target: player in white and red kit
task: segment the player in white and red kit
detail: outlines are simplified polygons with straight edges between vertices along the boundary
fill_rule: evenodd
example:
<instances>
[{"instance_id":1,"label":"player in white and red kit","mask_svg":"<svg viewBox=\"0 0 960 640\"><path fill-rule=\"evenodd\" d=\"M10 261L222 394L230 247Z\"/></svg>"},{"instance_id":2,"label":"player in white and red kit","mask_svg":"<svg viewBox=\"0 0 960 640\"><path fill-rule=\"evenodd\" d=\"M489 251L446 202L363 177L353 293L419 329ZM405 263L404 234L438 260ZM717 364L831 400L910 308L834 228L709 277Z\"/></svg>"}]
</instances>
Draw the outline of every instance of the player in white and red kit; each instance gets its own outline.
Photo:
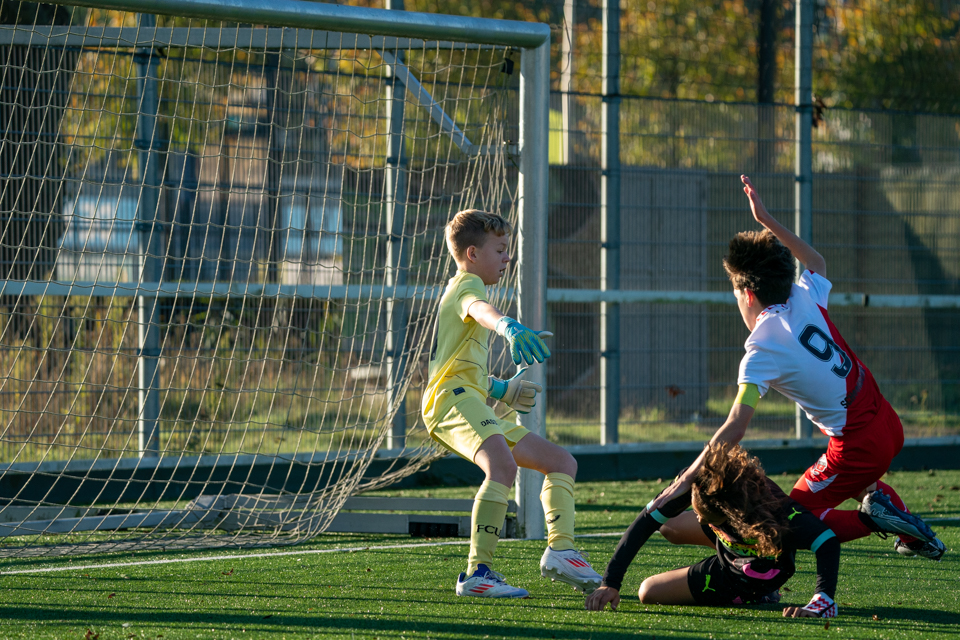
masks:
<instances>
[{"instance_id":1,"label":"player in white and red kit","mask_svg":"<svg viewBox=\"0 0 960 640\"><path fill-rule=\"evenodd\" d=\"M798 404L817 427L830 438L826 453L796 482L790 496L816 515L836 533L841 542L864 537L873 532L898 534L894 548L903 555L917 555L939 560L946 548L924 521L911 514L893 488L880 480L903 445L903 428L895 411L882 395L872 374L858 359L830 320L827 307L831 284L826 278L826 263L819 253L768 214L749 178L741 176L755 218L766 230L742 232L733 238L724 265L732 283L742 317L750 331L737 380L741 389L728 418L711 440L738 443L743 437L760 398L772 387ZM672 520L660 530L672 542L706 544L693 517L687 514ZM658 506L687 490L701 463L702 455L653 506ZM834 508L850 497L862 502L858 511L841 511ZM794 256L807 267L794 285Z\"/></svg>"}]
</instances>

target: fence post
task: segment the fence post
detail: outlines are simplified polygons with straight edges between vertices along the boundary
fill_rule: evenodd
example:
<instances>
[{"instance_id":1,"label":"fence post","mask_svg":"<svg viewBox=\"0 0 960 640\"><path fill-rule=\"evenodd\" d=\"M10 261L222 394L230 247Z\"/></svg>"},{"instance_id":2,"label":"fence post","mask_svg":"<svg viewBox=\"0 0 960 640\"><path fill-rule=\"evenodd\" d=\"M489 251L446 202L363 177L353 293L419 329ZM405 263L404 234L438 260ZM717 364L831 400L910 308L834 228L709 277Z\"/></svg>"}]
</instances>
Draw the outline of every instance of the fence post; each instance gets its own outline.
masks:
<instances>
[{"instance_id":1,"label":"fence post","mask_svg":"<svg viewBox=\"0 0 960 640\"><path fill-rule=\"evenodd\" d=\"M568 166L573 163L573 151L572 132L575 121L573 110L574 106L572 93L573 87L573 67L575 59L575 48L574 44L576 15L576 0L564 0L564 29L561 44L561 58L560 81L562 124L562 154L561 163Z\"/></svg>"},{"instance_id":2,"label":"fence post","mask_svg":"<svg viewBox=\"0 0 960 640\"><path fill-rule=\"evenodd\" d=\"M162 147L159 125L158 57L151 48L138 50L135 58L138 68L137 80L140 103L135 144L139 154L140 177L142 184L136 212L135 230L138 240L138 284L149 283L152 288L161 281L163 247L159 211L162 182L162 170L160 166L160 151ZM138 310L138 445L140 457L157 457L159 453L159 367L160 351L159 298L155 295L140 295L137 300ZM156 17L151 14L138 14L138 28L143 31L156 29Z\"/></svg>"},{"instance_id":3,"label":"fence post","mask_svg":"<svg viewBox=\"0 0 960 640\"><path fill-rule=\"evenodd\" d=\"M407 171L408 159L405 152L403 133L405 106L405 84L392 67L389 80L386 86L387 108L387 128L389 135L385 172L385 190L384 203L389 240L387 245L385 282L387 287L401 287L407 284L408 244L405 237L405 218L407 194ZM386 443L387 449L401 449L405 447L406 424L407 417L405 395L402 383L406 366L405 338L408 321L407 301L397 298L391 298L386 301L386 317L387 329L386 344L387 392L390 409L393 413L391 428ZM404 0L387 0L387 9L404 11ZM398 63L404 63L404 52L397 50L396 55Z\"/></svg>"},{"instance_id":4,"label":"fence post","mask_svg":"<svg viewBox=\"0 0 960 640\"><path fill-rule=\"evenodd\" d=\"M620 58L620 0L604 0L603 9L602 106L601 200L601 290L618 290L620 286L620 205L621 190L620 181L620 85L619 80ZM601 445L618 443L618 424L620 409L620 304L613 302L600 302L601 396L600 401Z\"/></svg>"},{"instance_id":5,"label":"fence post","mask_svg":"<svg viewBox=\"0 0 960 640\"><path fill-rule=\"evenodd\" d=\"M796 5L795 30L795 103L796 107L795 124L795 215L794 232L809 244L812 240L812 85L813 0L798 0ZM796 410L796 439L812 438L812 424L798 404Z\"/></svg>"}]
</instances>

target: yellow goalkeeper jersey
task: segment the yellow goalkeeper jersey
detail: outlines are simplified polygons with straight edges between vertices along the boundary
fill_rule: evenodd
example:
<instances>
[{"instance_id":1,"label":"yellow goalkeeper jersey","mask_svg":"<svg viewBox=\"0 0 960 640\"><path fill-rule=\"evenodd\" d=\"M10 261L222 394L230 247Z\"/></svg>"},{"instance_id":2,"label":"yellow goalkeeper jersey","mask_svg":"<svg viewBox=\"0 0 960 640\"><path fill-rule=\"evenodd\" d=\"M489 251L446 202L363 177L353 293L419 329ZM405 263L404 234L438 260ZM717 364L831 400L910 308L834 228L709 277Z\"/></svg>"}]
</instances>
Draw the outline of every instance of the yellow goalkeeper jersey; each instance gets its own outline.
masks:
<instances>
[{"instance_id":1,"label":"yellow goalkeeper jersey","mask_svg":"<svg viewBox=\"0 0 960 640\"><path fill-rule=\"evenodd\" d=\"M438 316L430 355L428 384L423 397L422 410L425 422L430 427L432 420L442 418L454 404L470 396L486 399L488 386L488 347L490 331L479 324L467 312L473 302L487 300L485 287L479 276L460 271L449 281L440 302Z\"/></svg>"}]
</instances>

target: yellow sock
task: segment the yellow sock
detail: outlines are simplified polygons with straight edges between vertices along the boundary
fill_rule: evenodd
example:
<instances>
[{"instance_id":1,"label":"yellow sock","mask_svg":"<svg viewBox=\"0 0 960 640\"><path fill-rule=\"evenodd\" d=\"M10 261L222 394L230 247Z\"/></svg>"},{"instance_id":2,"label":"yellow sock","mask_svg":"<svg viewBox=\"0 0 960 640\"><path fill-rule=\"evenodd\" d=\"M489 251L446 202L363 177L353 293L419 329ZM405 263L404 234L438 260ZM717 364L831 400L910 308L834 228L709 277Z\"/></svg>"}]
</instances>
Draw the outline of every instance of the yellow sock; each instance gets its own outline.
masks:
<instances>
[{"instance_id":1,"label":"yellow sock","mask_svg":"<svg viewBox=\"0 0 960 640\"><path fill-rule=\"evenodd\" d=\"M487 479L481 486L475 498L472 514L470 547L468 561L467 576L471 576L481 562L491 568L494 551L500 537L508 505L509 487Z\"/></svg>"},{"instance_id":2,"label":"yellow sock","mask_svg":"<svg viewBox=\"0 0 960 640\"><path fill-rule=\"evenodd\" d=\"M546 475L540 496L547 525L547 536L549 546L558 551L573 549L574 521L575 507L573 490L574 480L571 476L561 473L551 473Z\"/></svg>"}]
</instances>

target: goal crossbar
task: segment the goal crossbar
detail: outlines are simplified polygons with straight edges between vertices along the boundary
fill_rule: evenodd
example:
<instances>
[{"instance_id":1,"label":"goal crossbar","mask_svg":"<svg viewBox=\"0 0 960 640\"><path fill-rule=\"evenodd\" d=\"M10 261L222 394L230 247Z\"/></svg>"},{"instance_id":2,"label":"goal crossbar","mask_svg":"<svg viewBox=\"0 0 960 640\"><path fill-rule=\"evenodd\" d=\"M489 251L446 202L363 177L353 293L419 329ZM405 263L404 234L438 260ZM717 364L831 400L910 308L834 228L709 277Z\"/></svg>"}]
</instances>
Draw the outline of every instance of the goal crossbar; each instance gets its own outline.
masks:
<instances>
[{"instance_id":1,"label":"goal crossbar","mask_svg":"<svg viewBox=\"0 0 960 640\"><path fill-rule=\"evenodd\" d=\"M147 30L136 27L63 27L35 26L29 30L8 26L0 26L0 45L95 47L224 47L278 49L316 49L337 48L347 41L356 49L390 50L416 48L472 50L482 48L489 45L444 40L429 41L418 38L386 36L284 27L239 27L225 31L190 27L159 27Z\"/></svg>"},{"instance_id":2,"label":"goal crossbar","mask_svg":"<svg viewBox=\"0 0 960 640\"><path fill-rule=\"evenodd\" d=\"M335 30L339 33L373 32L381 36L390 36L436 41L456 40L462 42L502 45L535 50L550 39L550 26L545 24L433 14L425 21L424 14L289 0L51 0L51 4L196 18L234 20L250 23L302 29Z\"/></svg>"}]
</instances>

